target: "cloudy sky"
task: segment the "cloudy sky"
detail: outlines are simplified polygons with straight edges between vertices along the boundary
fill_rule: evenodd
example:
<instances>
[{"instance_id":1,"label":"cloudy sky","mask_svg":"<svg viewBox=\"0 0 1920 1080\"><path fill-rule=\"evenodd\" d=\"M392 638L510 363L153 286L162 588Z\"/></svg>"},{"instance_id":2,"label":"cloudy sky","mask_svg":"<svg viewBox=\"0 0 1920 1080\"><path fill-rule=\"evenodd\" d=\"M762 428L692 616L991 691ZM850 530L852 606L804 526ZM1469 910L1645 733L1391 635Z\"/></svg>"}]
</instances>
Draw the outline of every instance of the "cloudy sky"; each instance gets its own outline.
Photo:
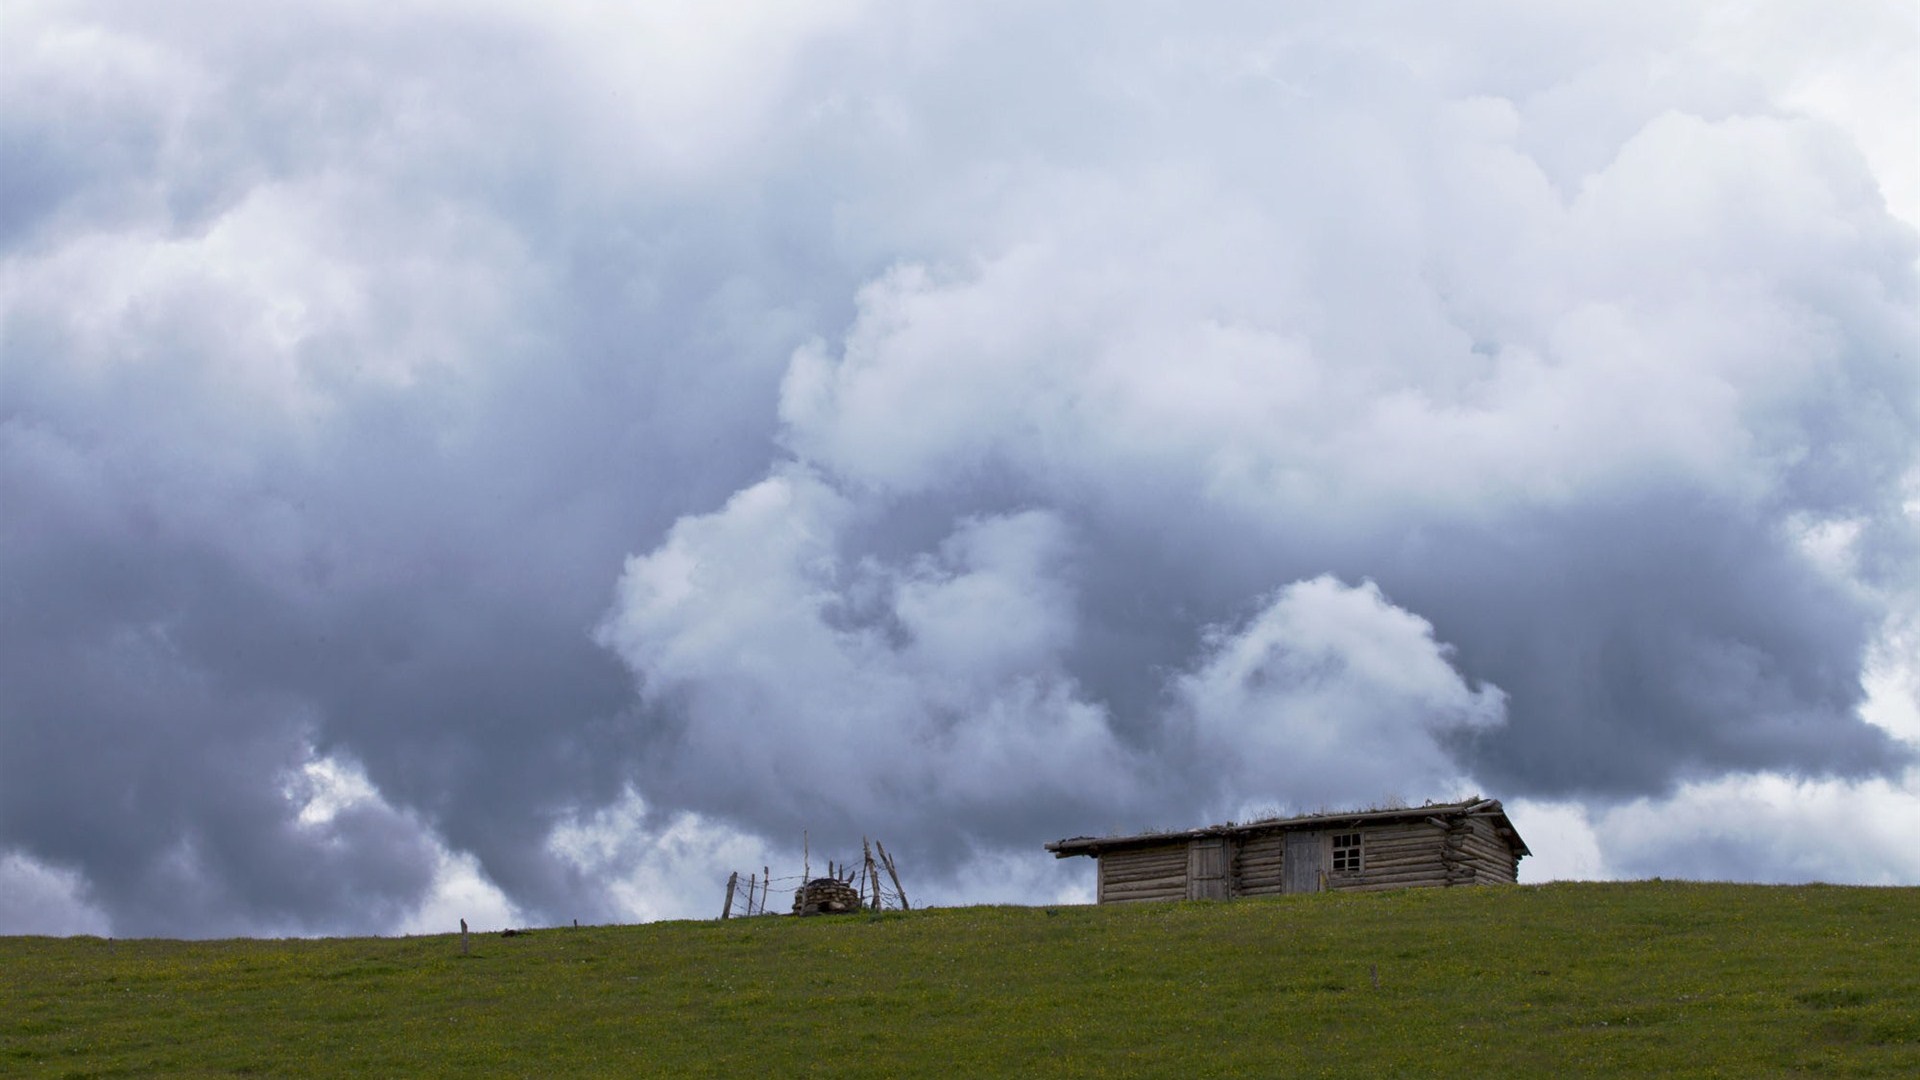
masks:
<instances>
[{"instance_id":1,"label":"cloudy sky","mask_svg":"<svg viewBox=\"0 0 1920 1080\"><path fill-rule=\"evenodd\" d=\"M1310 4L788 2L0 0L0 932L202 936L387 932L717 914L726 872L852 856L864 834L884 840L918 901L1085 900L1092 866L1041 851L1054 838L1482 792L1503 799L1536 852L1522 878L1654 876L1920 885L1920 13L1887 2Z\"/></svg>"}]
</instances>

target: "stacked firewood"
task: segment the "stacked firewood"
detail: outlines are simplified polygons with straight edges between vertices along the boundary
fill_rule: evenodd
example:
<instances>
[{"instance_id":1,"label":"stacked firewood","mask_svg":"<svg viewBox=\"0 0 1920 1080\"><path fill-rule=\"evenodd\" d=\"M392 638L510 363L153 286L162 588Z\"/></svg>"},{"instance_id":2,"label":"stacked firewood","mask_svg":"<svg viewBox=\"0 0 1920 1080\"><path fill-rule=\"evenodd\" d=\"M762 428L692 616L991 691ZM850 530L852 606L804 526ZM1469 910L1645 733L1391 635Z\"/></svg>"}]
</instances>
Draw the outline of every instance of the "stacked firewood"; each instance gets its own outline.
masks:
<instances>
[{"instance_id":1,"label":"stacked firewood","mask_svg":"<svg viewBox=\"0 0 1920 1080\"><path fill-rule=\"evenodd\" d=\"M793 911L797 915L836 914L858 911L862 906L860 894L851 883L831 877L822 877L809 880L800 888L796 890Z\"/></svg>"}]
</instances>

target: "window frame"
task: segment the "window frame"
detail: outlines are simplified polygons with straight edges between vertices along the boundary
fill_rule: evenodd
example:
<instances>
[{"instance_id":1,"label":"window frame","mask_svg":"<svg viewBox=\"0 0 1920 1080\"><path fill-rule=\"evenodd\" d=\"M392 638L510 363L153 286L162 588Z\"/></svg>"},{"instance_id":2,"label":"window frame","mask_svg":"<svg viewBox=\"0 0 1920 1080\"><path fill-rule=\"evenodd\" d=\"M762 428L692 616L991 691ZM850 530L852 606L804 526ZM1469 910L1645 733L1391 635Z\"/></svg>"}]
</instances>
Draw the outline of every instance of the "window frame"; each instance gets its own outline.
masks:
<instances>
[{"instance_id":1,"label":"window frame","mask_svg":"<svg viewBox=\"0 0 1920 1080\"><path fill-rule=\"evenodd\" d=\"M1330 873L1342 875L1357 875L1364 872L1364 830L1331 833Z\"/></svg>"}]
</instances>

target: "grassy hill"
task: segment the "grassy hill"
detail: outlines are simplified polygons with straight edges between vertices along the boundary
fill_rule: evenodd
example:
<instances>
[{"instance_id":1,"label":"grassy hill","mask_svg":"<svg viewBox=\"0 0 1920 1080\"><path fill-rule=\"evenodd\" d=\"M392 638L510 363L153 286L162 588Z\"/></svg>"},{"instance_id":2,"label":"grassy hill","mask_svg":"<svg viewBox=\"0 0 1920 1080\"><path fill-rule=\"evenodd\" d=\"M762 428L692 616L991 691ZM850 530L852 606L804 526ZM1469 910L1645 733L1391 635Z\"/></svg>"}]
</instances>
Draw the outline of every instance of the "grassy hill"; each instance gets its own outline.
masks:
<instances>
[{"instance_id":1,"label":"grassy hill","mask_svg":"<svg viewBox=\"0 0 1920 1080\"><path fill-rule=\"evenodd\" d=\"M1920 889L1773 887L1653 882L1468 889L1098 908L972 908L809 919L771 918L549 930L508 938L476 934L464 956L457 935L390 939L178 942L0 937L0 1075L67 1077L140 1075L607 1076L1143 1076L1920 1075Z\"/></svg>"}]
</instances>

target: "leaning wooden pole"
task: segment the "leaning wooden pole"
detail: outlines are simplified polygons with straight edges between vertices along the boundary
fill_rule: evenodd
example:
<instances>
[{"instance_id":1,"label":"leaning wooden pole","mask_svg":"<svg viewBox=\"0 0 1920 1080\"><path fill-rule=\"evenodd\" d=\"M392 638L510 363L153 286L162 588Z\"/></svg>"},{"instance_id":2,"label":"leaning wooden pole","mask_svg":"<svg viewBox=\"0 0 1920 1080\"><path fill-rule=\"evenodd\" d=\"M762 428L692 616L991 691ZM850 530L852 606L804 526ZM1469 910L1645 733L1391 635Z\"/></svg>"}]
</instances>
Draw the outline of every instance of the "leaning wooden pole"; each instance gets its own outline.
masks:
<instances>
[{"instance_id":1,"label":"leaning wooden pole","mask_svg":"<svg viewBox=\"0 0 1920 1080\"><path fill-rule=\"evenodd\" d=\"M886 868L894 886L896 892L899 896L902 910L910 910L910 906L897 874L897 869L893 857L885 851L884 846L876 839L874 844L882 863Z\"/></svg>"},{"instance_id":2,"label":"leaning wooden pole","mask_svg":"<svg viewBox=\"0 0 1920 1080\"><path fill-rule=\"evenodd\" d=\"M736 888L738 883L738 874L735 870L730 875L727 885L725 903L721 917L722 920L729 918Z\"/></svg>"}]
</instances>

